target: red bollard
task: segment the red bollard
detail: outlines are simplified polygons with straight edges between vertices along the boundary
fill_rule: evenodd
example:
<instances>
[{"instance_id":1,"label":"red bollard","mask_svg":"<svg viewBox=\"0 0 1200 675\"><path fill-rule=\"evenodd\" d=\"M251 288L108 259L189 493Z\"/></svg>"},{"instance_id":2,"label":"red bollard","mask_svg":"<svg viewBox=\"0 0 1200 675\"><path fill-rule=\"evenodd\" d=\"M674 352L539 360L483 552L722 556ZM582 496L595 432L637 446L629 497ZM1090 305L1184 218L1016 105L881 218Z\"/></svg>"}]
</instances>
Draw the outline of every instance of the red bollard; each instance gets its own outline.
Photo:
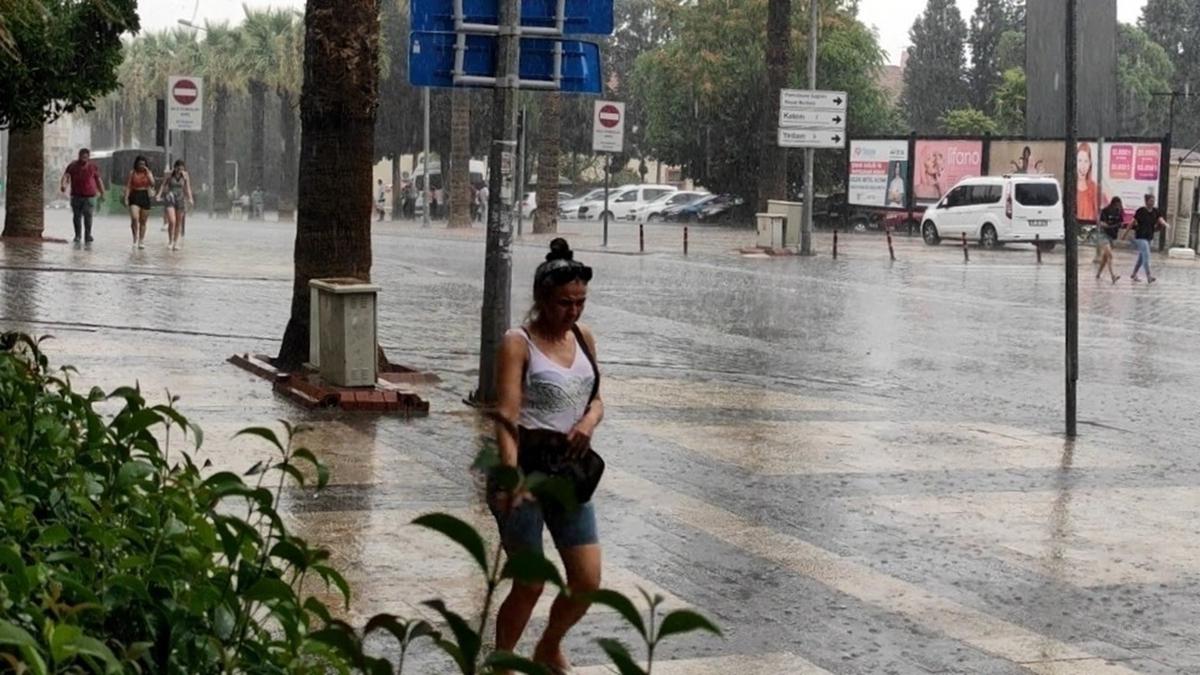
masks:
<instances>
[{"instance_id":1,"label":"red bollard","mask_svg":"<svg viewBox=\"0 0 1200 675\"><path fill-rule=\"evenodd\" d=\"M644 244L644 224L639 224L639 251L644 253L645 249Z\"/></svg>"},{"instance_id":2,"label":"red bollard","mask_svg":"<svg viewBox=\"0 0 1200 675\"><path fill-rule=\"evenodd\" d=\"M964 257L964 262L969 262L969 251L965 231L962 235L962 249Z\"/></svg>"},{"instance_id":3,"label":"red bollard","mask_svg":"<svg viewBox=\"0 0 1200 675\"><path fill-rule=\"evenodd\" d=\"M689 233L689 228L685 225L683 233L683 252L685 256L688 255Z\"/></svg>"},{"instance_id":4,"label":"red bollard","mask_svg":"<svg viewBox=\"0 0 1200 675\"><path fill-rule=\"evenodd\" d=\"M838 255L838 231L836 228L833 233L833 248L832 255L833 259L837 259Z\"/></svg>"},{"instance_id":5,"label":"red bollard","mask_svg":"<svg viewBox=\"0 0 1200 675\"><path fill-rule=\"evenodd\" d=\"M886 229L887 242L890 258L892 262L896 261L896 256L894 250L891 227Z\"/></svg>"},{"instance_id":6,"label":"red bollard","mask_svg":"<svg viewBox=\"0 0 1200 675\"><path fill-rule=\"evenodd\" d=\"M1042 248L1040 245L1040 234L1035 234L1035 245L1037 261L1038 265L1042 264Z\"/></svg>"}]
</instances>

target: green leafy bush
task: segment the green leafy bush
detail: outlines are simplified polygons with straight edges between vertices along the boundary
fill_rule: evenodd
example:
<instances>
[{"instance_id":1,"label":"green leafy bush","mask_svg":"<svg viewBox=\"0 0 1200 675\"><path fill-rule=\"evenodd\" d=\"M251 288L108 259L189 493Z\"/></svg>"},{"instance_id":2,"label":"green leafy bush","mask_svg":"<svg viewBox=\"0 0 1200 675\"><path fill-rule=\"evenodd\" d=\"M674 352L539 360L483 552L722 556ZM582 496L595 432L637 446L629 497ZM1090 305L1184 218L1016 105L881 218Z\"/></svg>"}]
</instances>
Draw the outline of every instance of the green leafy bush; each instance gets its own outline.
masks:
<instances>
[{"instance_id":1,"label":"green leafy bush","mask_svg":"<svg viewBox=\"0 0 1200 675\"><path fill-rule=\"evenodd\" d=\"M449 656L464 675L510 671L543 675L547 670L523 658L484 649L487 621L502 578L546 582L565 588L555 568L541 556L516 556L506 562L498 549L490 557L482 536L467 524L445 514L425 514L414 523L443 534L464 547L487 580L487 599L475 626L436 599L425 603L443 618L446 634L425 623L383 614L371 618L361 632L334 616L329 606L305 592L318 582L337 591L348 609L351 588L328 562L329 553L290 533L278 513L279 494L289 482L304 484L314 474L318 489L328 482L328 472L311 451L292 442L300 430L284 423L284 439L262 426L241 431L270 445L275 459L255 465L243 476L199 466L188 452L171 453L171 438L190 436L199 448L203 435L172 404L149 405L137 387L78 394L70 383L71 368L52 372L37 344L25 336L0 335L0 670L21 673L337 673L360 672L383 675L402 671L411 645L426 638ZM617 640L599 641L623 675L649 674L656 645L667 636L697 630L720 631L700 615L683 609L658 617L659 598L651 598L647 621L627 597L603 590L591 599L618 610L648 647L644 671ZM523 482L542 498L571 502L560 485L541 477L500 470L499 477L508 486ZM394 637L399 646L399 664L364 652L363 637L378 632ZM476 467L496 471L494 456L484 455ZM116 413L104 415L96 407L115 403Z\"/></svg>"}]
</instances>

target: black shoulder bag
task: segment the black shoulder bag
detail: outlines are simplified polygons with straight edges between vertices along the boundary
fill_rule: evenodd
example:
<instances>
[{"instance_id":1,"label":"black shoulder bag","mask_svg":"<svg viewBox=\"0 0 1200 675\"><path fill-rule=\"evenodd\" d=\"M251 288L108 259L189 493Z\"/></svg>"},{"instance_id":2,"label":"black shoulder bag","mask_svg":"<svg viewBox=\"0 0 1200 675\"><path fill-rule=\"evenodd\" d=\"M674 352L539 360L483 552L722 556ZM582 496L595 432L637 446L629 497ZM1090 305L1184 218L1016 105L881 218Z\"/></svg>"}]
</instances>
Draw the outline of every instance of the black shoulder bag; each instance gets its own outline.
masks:
<instances>
[{"instance_id":1,"label":"black shoulder bag","mask_svg":"<svg viewBox=\"0 0 1200 675\"><path fill-rule=\"evenodd\" d=\"M576 500L580 505L591 500L605 470L605 461L590 447L580 456L573 458L569 456L569 448L566 434L557 431L528 429L514 425L511 421L495 416L515 434L518 440L518 464L525 474L539 473L564 479L573 486ZM572 329L578 345L592 366L594 380L588 405L595 401L599 393L600 375L596 360L578 327L573 325Z\"/></svg>"}]
</instances>

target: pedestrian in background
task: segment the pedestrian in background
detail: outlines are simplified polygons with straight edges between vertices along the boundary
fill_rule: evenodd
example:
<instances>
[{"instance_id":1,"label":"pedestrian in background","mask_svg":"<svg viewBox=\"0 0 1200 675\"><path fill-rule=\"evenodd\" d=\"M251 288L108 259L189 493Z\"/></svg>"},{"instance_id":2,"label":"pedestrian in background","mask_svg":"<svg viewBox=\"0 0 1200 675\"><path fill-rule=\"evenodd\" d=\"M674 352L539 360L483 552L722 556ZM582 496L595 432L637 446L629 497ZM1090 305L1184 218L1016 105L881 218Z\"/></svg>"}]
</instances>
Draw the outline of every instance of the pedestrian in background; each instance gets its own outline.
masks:
<instances>
[{"instance_id":1,"label":"pedestrian in background","mask_svg":"<svg viewBox=\"0 0 1200 675\"><path fill-rule=\"evenodd\" d=\"M599 393L599 372L595 359L595 341L591 331L579 323L593 269L577 261L566 240L557 238L533 278L534 307L526 324L505 334L497 365L498 406L496 416L501 464L522 468L527 474L542 465L563 465L592 455L591 439L605 412ZM551 607L546 629L535 647L532 659L556 673L570 672L570 666L561 648L565 635L588 611L586 596L600 587L601 554L591 494L576 494L582 503L571 511L560 505L532 500L528 494L505 491L489 480L488 503L496 519L504 548L510 556L521 551L542 552L543 528L548 528L563 562L570 595L559 594ZM498 610L495 647L505 652L515 649L543 590L542 585L516 582ZM585 471L593 491L603 465L601 461L597 471Z\"/></svg>"},{"instance_id":2,"label":"pedestrian in background","mask_svg":"<svg viewBox=\"0 0 1200 675\"><path fill-rule=\"evenodd\" d=\"M164 202L166 215L168 223L168 249L173 250L178 250L181 244L188 205L195 206L190 181L190 177L186 170L186 166L183 160L177 160L174 164L172 172L165 177L158 191L157 199Z\"/></svg>"},{"instance_id":3,"label":"pedestrian in background","mask_svg":"<svg viewBox=\"0 0 1200 675\"><path fill-rule=\"evenodd\" d=\"M94 209L94 200L98 198L103 199L105 190L97 165L90 162L90 149L84 148L79 151L77 160L69 164L60 180L60 191L65 195L70 188L70 205L72 210L74 234L74 242L81 242L81 233L88 244L93 241L92 233Z\"/></svg>"},{"instance_id":4,"label":"pedestrian in background","mask_svg":"<svg viewBox=\"0 0 1200 675\"><path fill-rule=\"evenodd\" d=\"M134 165L127 179L122 202L128 207L131 220L131 230L134 246L139 249L144 249L144 240L148 218L152 204L152 193L154 189L155 179L149 167L147 157L139 155L135 158Z\"/></svg>"},{"instance_id":5,"label":"pedestrian in background","mask_svg":"<svg viewBox=\"0 0 1200 675\"><path fill-rule=\"evenodd\" d=\"M1109 204L1099 213L1099 224L1097 232L1097 252L1099 260L1099 267L1096 277L1097 281L1101 278L1106 268L1111 276L1111 281L1115 284L1121 277L1115 273L1113 244L1119 237L1124 217L1124 209L1120 197L1113 197Z\"/></svg>"},{"instance_id":6,"label":"pedestrian in background","mask_svg":"<svg viewBox=\"0 0 1200 675\"><path fill-rule=\"evenodd\" d=\"M1162 211L1155 207L1155 196L1151 194L1145 194L1145 205L1135 213L1133 225L1135 232L1135 244L1137 248L1138 256L1131 278L1133 282L1141 281L1138 275L1140 269L1144 268L1148 283L1154 283L1157 279L1152 275L1150 266L1151 246L1155 233L1169 228Z\"/></svg>"},{"instance_id":7,"label":"pedestrian in background","mask_svg":"<svg viewBox=\"0 0 1200 675\"><path fill-rule=\"evenodd\" d=\"M377 186L376 206L377 218L378 222L382 222L386 213L386 188L382 179L378 179Z\"/></svg>"}]
</instances>

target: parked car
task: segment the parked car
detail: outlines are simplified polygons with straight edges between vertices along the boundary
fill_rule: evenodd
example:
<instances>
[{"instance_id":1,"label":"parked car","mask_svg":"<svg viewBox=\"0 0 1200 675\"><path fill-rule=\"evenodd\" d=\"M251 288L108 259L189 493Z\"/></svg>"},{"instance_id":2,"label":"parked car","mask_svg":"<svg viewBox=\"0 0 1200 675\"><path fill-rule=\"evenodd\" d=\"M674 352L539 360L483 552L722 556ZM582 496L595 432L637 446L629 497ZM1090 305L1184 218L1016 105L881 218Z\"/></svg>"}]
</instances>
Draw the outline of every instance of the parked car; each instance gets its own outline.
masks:
<instances>
[{"instance_id":1,"label":"parked car","mask_svg":"<svg viewBox=\"0 0 1200 675\"><path fill-rule=\"evenodd\" d=\"M664 221L671 222L692 222L701 209L711 202L719 198L720 195L714 195L710 194L694 201L687 203L666 208L662 211L662 217Z\"/></svg>"},{"instance_id":2,"label":"parked car","mask_svg":"<svg viewBox=\"0 0 1200 675\"><path fill-rule=\"evenodd\" d=\"M597 200L602 201L605 190L604 188L598 188L590 191L579 197L575 197L564 201L560 201L558 206L560 218L574 219L579 217L579 209L585 203Z\"/></svg>"},{"instance_id":3,"label":"parked car","mask_svg":"<svg viewBox=\"0 0 1200 675\"><path fill-rule=\"evenodd\" d=\"M630 210L629 219L638 222L653 223L663 221L663 213L666 209L676 206L684 206L709 195L708 191L678 191L665 194L641 207Z\"/></svg>"},{"instance_id":4,"label":"parked car","mask_svg":"<svg viewBox=\"0 0 1200 675\"><path fill-rule=\"evenodd\" d=\"M1061 187L1056 179L1048 176L1007 175L1001 176L963 179L936 204L925 212L922 224L922 236L927 244L936 245L944 238L958 238L963 236L989 249L1008 242L1039 242L1047 251L1065 236Z\"/></svg>"},{"instance_id":5,"label":"parked car","mask_svg":"<svg viewBox=\"0 0 1200 675\"><path fill-rule=\"evenodd\" d=\"M610 220L627 219L631 211L636 208L641 208L665 194L676 192L678 188L668 185L659 185L646 184L624 186L611 193L608 200L608 211ZM602 199L584 203L579 209L579 217L585 220L602 219L605 207Z\"/></svg>"},{"instance_id":6,"label":"parked car","mask_svg":"<svg viewBox=\"0 0 1200 675\"><path fill-rule=\"evenodd\" d=\"M521 202L521 213L523 217L527 219L532 218L533 214L537 207L537 195L536 191L530 191L525 194ZM572 198L571 193L560 191L558 193L558 202L560 205Z\"/></svg>"},{"instance_id":7,"label":"parked car","mask_svg":"<svg viewBox=\"0 0 1200 675\"><path fill-rule=\"evenodd\" d=\"M752 215L746 209L747 204L743 198L728 194L721 194L716 199L709 202L695 214L694 222L701 223L727 223L740 220L749 222Z\"/></svg>"}]
</instances>

